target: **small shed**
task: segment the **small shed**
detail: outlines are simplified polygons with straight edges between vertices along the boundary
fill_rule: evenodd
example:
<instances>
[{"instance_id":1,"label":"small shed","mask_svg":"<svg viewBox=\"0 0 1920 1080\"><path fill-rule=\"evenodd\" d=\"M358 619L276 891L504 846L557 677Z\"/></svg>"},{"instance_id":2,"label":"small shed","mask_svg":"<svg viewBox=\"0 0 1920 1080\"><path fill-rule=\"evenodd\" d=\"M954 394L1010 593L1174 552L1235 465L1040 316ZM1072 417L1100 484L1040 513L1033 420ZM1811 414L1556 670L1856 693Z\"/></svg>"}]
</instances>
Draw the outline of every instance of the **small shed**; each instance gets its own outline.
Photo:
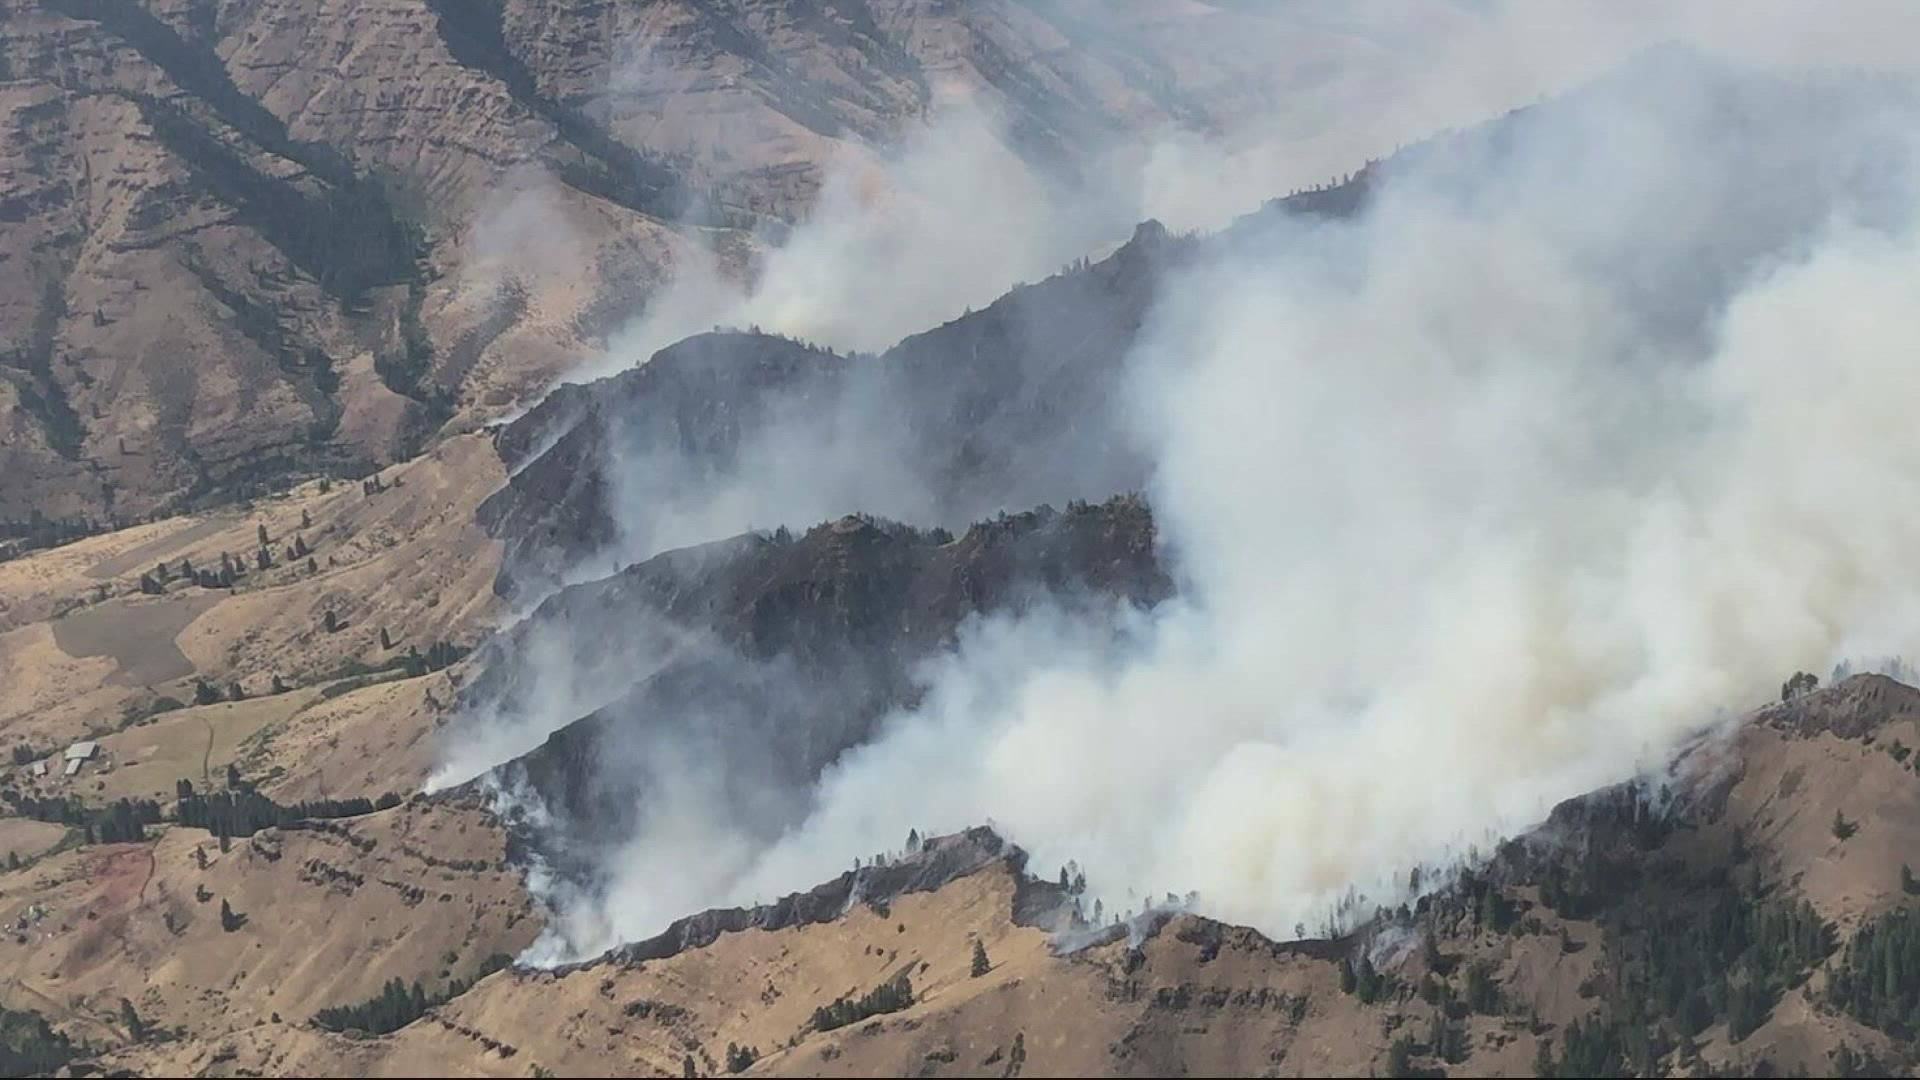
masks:
<instances>
[{"instance_id":1,"label":"small shed","mask_svg":"<svg viewBox=\"0 0 1920 1080\"><path fill-rule=\"evenodd\" d=\"M64 769L63 775L67 777L71 777L77 774L84 763L84 759L80 758L69 758L66 762Z\"/></svg>"},{"instance_id":2,"label":"small shed","mask_svg":"<svg viewBox=\"0 0 1920 1080\"><path fill-rule=\"evenodd\" d=\"M30 774L36 777L45 777L48 773L48 762L44 759L33 761L30 767Z\"/></svg>"}]
</instances>

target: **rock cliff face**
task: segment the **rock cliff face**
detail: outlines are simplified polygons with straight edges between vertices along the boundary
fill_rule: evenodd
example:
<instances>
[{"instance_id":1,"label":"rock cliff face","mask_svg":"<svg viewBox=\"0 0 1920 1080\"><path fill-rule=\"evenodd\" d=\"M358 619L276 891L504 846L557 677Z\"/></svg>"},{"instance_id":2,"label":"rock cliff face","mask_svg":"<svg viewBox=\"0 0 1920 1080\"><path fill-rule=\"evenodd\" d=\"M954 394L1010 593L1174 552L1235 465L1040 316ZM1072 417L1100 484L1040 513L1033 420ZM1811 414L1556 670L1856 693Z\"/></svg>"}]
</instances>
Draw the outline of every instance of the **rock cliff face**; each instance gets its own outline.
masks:
<instances>
[{"instance_id":1,"label":"rock cliff face","mask_svg":"<svg viewBox=\"0 0 1920 1080\"><path fill-rule=\"evenodd\" d=\"M1199 105L1225 59L1264 86L1256 56L1208 51L1247 16L1211 11L1165 20L1142 12L1102 25L1073 3L944 4L930 0L674 0L645 4L427 0L3 0L0 4L0 221L0 520L131 518L171 504L216 501L323 468L348 472L404 457L445 426L503 413L571 367L692 247L751 248L749 231L791 220L811 203L829 158L868 159L940 104L970 100L1007 114L1021 149L1065 167L1117 132L1169 122L1220 123L1245 100Z\"/></svg>"}]
</instances>

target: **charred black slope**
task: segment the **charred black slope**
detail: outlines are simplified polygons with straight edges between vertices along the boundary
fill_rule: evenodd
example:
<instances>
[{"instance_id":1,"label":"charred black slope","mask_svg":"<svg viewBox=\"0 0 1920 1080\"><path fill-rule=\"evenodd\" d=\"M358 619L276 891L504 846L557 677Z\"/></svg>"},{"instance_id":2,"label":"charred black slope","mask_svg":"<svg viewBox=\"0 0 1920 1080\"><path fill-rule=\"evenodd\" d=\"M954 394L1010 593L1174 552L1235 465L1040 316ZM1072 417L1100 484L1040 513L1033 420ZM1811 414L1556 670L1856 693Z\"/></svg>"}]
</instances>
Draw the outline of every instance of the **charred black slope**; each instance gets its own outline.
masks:
<instances>
[{"instance_id":1,"label":"charred black slope","mask_svg":"<svg viewBox=\"0 0 1920 1080\"><path fill-rule=\"evenodd\" d=\"M1150 223L1116 254L1097 264L1016 290L990 307L910 339L880 357L845 357L772 336L738 333L704 334L663 350L644 366L589 385L564 387L498 435L499 453L516 476L480 509L480 523L508 546L498 589L505 595L552 582L571 562L616 540L615 477L647 488L661 514L696 501L752 451L778 452L758 440L790 437L852 441L890 459L924 486L915 519L954 527L1004 509L1107 496L1144 486L1146 466L1118 415L1119 370L1166 268L1187 245Z\"/></svg>"},{"instance_id":2,"label":"charred black slope","mask_svg":"<svg viewBox=\"0 0 1920 1080\"><path fill-rule=\"evenodd\" d=\"M976 525L959 538L859 517L841 519L796 537L751 535L660 555L605 580L563 590L493 647L486 673L473 687L465 707L528 708L542 692L537 664L544 648L567 652L580 693L610 702L553 734L541 748L497 770L499 781L540 794L559 826L541 845L564 865L566 848L626 836L661 768L712 777L714 805L738 807L743 829L772 832L794 821L807 789L827 763L868 738L877 719L919 697L918 664L952 644L961 625L974 615L1015 610L1043 596L1067 603L1153 605L1173 588L1155 556L1153 519L1142 501L1120 497L1102 505L1037 510Z\"/></svg>"},{"instance_id":3,"label":"charred black slope","mask_svg":"<svg viewBox=\"0 0 1920 1080\"><path fill-rule=\"evenodd\" d=\"M718 333L693 338L661 351L650 364L589 386L564 386L497 436L497 448L508 468L520 471L477 511L480 524L508 545L498 590L511 596L519 583L550 583L579 556L606 548L617 536L614 483L616 470L658 468L668 499L689 500L735 466L744 439L776 422L783 411L823 407L843 382L849 361L792 341L759 335Z\"/></svg>"}]
</instances>

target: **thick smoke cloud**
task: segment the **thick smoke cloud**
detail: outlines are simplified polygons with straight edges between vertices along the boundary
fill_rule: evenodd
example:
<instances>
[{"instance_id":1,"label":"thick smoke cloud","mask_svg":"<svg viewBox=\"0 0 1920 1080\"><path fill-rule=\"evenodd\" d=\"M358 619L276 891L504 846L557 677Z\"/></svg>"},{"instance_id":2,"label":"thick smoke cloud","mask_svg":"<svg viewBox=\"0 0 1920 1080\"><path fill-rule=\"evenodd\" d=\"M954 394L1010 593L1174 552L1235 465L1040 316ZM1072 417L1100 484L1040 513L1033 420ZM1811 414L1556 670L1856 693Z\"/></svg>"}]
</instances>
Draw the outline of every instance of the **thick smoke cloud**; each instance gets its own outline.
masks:
<instances>
[{"instance_id":1,"label":"thick smoke cloud","mask_svg":"<svg viewBox=\"0 0 1920 1080\"><path fill-rule=\"evenodd\" d=\"M1139 633L1125 663L1087 655L1045 622L988 626L941 672L933 699L879 741L848 754L821 787L814 815L757 863L749 892L835 870L844 853L897 845L895 806L937 830L991 817L1046 863L1078 858L1111 908L1132 890L1198 889L1207 912L1283 934L1297 923L1317 927L1354 885L1393 902L1406 869L1526 827L1558 800L1661 763L1679 739L1727 711L1761 704L1786 673L1852 655L1912 654L1920 644L1920 598L1906 556L1920 540L1920 444L1907 420L1920 333L1908 286L1920 267L1904 153L1881 140L1900 126L1864 120L1869 157L1825 159L1838 176L1886 167L1896 173L1759 224L1723 214L1764 201L1734 193L1744 170L1716 171L1696 155L1712 134L1670 114L1592 116L1601 125L1631 121L1637 144L1564 160L1552 132L1499 167L1540 171L1541 187L1473 174L1499 201L1458 200L1407 178L1363 224L1313 233L1285 232L1176 286L1137 368L1142 412L1164 452L1151 494L1188 581L1186 600ZM1714 254L1754 239L1721 230L1769 227L1774 256L1714 267ZM1695 178L1719 195L1694 204L1671 196ZM1648 282L1694 293L1652 310Z\"/></svg>"},{"instance_id":2,"label":"thick smoke cloud","mask_svg":"<svg viewBox=\"0 0 1920 1080\"><path fill-rule=\"evenodd\" d=\"M1903 560L1920 546L1920 441L1908 416L1920 339L1912 100L1905 84L1834 75L1733 76L1689 53L1661 53L1490 140L1458 141L1398 162L1358 221L1245 225L1169 284L1128 367L1135 433L1156 464L1149 492L1183 596L1116 627L1049 610L980 624L927 673L930 694L828 770L802 818L774 840L739 823L721 765L686 756L652 772L641 834L607 860L607 888L567 898L537 961L589 955L703 905L770 898L844 869L851 857L896 848L910 825L939 832L991 820L1048 865L1076 858L1112 910L1139 892L1198 891L1203 910L1278 934L1318 925L1354 889L1396 900L1407 867L1444 860L1537 821L1554 801L1657 765L1691 731L1767 698L1785 674L1847 656L1920 653L1920 591ZM1674 29L1712 38L1740 58L1793 66L1878 59L1881 32L1774 22L1771 33L1625 4L1537 34L1524 17L1475 23L1510 53L1519 42L1636 41ZM772 270L741 307L692 305L686 330L748 314L773 329L869 346L911 327L855 320L843 305L886 281L791 294ZM733 509L688 527L689 533L824 515L785 483L786 503L735 484ZM822 490L862 498L858 444L792 459ZM827 232L795 238L795 266L861 265L871 250ZM1028 249L1053 262L1090 237L1073 226ZM900 309L921 320L942 303L907 279ZM1212 192L1161 177L1138 190ZM1462 58L1440 69L1474 86ZM1909 17L1886 8L1881 31Z\"/></svg>"}]
</instances>

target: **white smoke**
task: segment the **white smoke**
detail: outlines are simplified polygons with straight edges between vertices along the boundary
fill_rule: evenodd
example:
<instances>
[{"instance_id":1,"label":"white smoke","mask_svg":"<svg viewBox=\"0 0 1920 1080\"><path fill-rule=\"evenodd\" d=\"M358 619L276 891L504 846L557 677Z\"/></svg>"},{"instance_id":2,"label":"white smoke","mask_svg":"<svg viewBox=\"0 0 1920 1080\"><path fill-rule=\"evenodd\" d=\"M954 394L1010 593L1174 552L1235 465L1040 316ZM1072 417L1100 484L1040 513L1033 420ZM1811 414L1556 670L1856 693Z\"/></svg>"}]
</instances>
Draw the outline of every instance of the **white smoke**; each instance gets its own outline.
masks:
<instances>
[{"instance_id":1,"label":"white smoke","mask_svg":"<svg viewBox=\"0 0 1920 1080\"><path fill-rule=\"evenodd\" d=\"M929 696L827 772L806 818L770 845L735 827L724 784L702 760L677 760L647 796L642 833L610 862L605 891L567 898L539 959L587 956L701 906L778 895L843 870L852 857L897 847L909 823L941 832L990 820L1047 865L1076 858L1109 906L1132 890L1198 890L1202 911L1284 935L1362 888L1385 898L1404 869L1536 822L1555 801L1658 764L1688 731L1770 696L1786 673L1860 655L1913 655L1920 642L1920 591L1903 558L1920 547L1920 439L1909 417L1920 346L1912 113L1905 100L1855 87L1856 109L1804 153L1753 159L1728 126L1780 122L1783 139L1809 130L1685 74L1589 103L1568 127L1522 126L1499 154L1403 171L1359 222L1280 225L1240 240L1171 284L1129 369L1140 432L1158 464L1150 495L1183 596L1113 632L1052 610L980 623L931 671ZM1185 152L1172 140L1120 189L1131 193L1063 226L999 207L980 229L1015 234L1014 255L956 238L952 281L917 274L904 234L946 235L937 214L863 232L858 188L844 188L746 293L696 280L652 311L619 363L711 322L743 322L864 348L951 313L941 308L1059 262L1123 215L1163 198L1185 206L1190 222L1256 188L1272 144L1220 154ZM1498 7L1482 26L1495 52L1462 47L1438 68L1469 103L1515 92L1510 58L1531 43L1629 45L1676 29L1769 62L1911 61L1906 9L1866 5L1807 23L1780 7L1761 29L1724 4L1664 16L1651 5ZM780 485L728 485L724 512L680 524L689 535L814 514L813 493L862 496L858 446L790 455ZM938 168L918 199L938 210L954 169ZM1543 29L1548 9L1582 16Z\"/></svg>"},{"instance_id":2,"label":"white smoke","mask_svg":"<svg viewBox=\"0 0 1920 1080\"><path fill-rule=\"evenodd\" d=\"M815 815L763 858L754 888L820 876L846 853L896 842L888 808L906 806L939 829L992 817L1046 864L1076 857L1107 897L1139 885L1198 889L1205 911L1275 932L1317 919L1354 883L1373 888L1422 859L1537 822L1555 800L1633 775L1723 708L1759 704L1786 673L1852 652L1911 650L1920 640L1920 592L1905 560L1920 540L1920 443L1908 418L1920 332L1908 285L1920 271L1920 247L1838 229L1815 255L1755 284L1732 303L1706 362L1633 386L1615 369L1622 318L1545 249L1500 229L1409 220L1388 212L1376 265L1395 267L1356 289L1327 289L1274 267L1206 271L1162 320L1199 366L1161 383L1167 455L1153 496L1191 579L1190 600L1158 619L1132 661L1116 666L1064 650L1047 624L1001 624L950 663L931 702L881 741L848 754L822 786Z\"/></svg>"},{"instance_id":3,"label":"white smoke","mask_svg":"<svg viewBox=\"0 0 1920 1080\"><path fill-rule=\"evenodd\" d=\"M1004 116L963 94L907 128L897 146L875 147L848 140L823 167L826 180L804 219L743 278L725 258L693 249L638 316L578 378L600 377L644 362L662 347L716 326L761 328L847 351L876 351L1002 296L1015 283L1039 279L1085 253L1119 242L1142 220L1157 219L1176 230L1216 229L1277 195L1325 181L1443 128L1471 123L1582 82L1648 43L1691 31L1692 20L1652 3L1631 2L1601 10L1589 4L1548 2L1475 11L1446 0L1422 0L1387 13L1356 14L1346 3L1293 3L1231 22L1251 39L1213 45L1258 62L1282 98L1209 130L1141 130L1078 163L1073 179L1054 174L1015 154ZM1139 26L1112 28L1117 48L1142 52L1154 47ZM615 98L633 76L616 77Z\"/></svg>"}]
</instances>

